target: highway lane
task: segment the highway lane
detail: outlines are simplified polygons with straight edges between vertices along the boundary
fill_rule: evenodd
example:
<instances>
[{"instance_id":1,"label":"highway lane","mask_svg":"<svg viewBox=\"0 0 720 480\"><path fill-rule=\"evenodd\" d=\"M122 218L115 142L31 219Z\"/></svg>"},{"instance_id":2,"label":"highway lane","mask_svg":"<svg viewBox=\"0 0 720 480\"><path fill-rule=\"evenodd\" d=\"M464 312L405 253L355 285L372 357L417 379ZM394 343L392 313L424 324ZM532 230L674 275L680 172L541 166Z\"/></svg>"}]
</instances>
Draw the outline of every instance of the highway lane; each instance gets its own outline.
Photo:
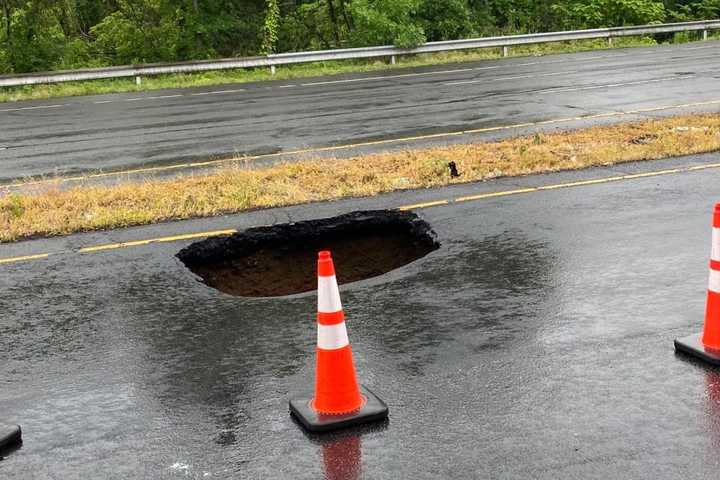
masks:
<instances>
[{"instance_id":1,"label":"highway lane","mask_svg":"<svg viewBox=\"0 0 720 480\"><path fill-rule=\"evenodd\" d=\"M714 370L674 355L672 339L700 330L706 296L711 206L718 198L719 169L693 170L659 176L638 176L649 172L719 164L719 154L461 185L151 226L0 245L0 256L47 251L57 253L47 259L0 265L0 311L0 415L23 425L25 445L0 462L0 472L8 478L39 479L62 478L329 478L504 478L509 479L604 478L713 479L720 466L720 375ZM207 230L248 227L331 216L352 211L569 183L578 185L417 209L437 233L442 247L421 260L386 275L342 286L343 303L360 377L390 404L390 423L323 437L307 437L288 415L286 399L312 383L316 301L313 294L271 299L248 299L225 295L198 282L173 255L193 240L147 244L83 254L70 252L78 247ZM626 174L637 175L623 182L587 183Z\"/></svg>"},{"instance_id":2,"label":"highway lane","mask_svg":"<svg viewBox=\"0 0 720 480\"><path fill-rule=\"evenodd\" d=\"M600 51L532 58L518 58L377 73L193 89L83 97L0 104L0 184L31 176L80 174L97 171L120 171L141 167L170 165L238 155L263 155L349 144L359 144L508 125L525 124L571 117L590 117L620 112L720 100L720 42L703 42L683 45ZM415 138L412 142L427 144L448 141L441 137L432 139ZM369 150L391 148L392 144L369 145Z\"/></svg>"}]
</instances>

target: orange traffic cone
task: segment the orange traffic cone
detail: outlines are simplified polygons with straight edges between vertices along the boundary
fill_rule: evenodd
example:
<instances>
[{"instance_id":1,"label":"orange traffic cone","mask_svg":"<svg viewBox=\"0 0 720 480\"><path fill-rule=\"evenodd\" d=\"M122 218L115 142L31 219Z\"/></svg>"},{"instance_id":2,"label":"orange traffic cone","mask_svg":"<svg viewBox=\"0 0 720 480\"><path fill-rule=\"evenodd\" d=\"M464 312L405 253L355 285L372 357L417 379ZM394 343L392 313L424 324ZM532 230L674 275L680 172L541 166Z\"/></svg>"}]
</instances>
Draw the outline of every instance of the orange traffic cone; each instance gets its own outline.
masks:
<instances>
[{"instance_id":1,"label":"orange traffic cone","mask_svg":"<svg viewBox=\"0 0 720 480\"><path fill-rule=\"evenodd\" d=\"M720 365L720 203L715 205L713 218L712 239L709 280L704 328L702 333L674 340L676 350L699 358L714 365Z\"/></svg>"},{"instance_id":2,"label":"orange traffic cone","mask_svg":"<svg viewBox=\"0 0 720 480\"><path fill-rule=\"evenodd\" d=\"M316 370L315 396L312 405L317 411L326 414L339 414L352 412L359 409L363 402L356 379L356 375L348 337L333 263L328 251L319 252L318 269L318 296Z\"/></svg>"},{"instance_id":3,"label":"orange traffic cone","mask_svg":"<svg viewBox=\"0 0 720 480\"><path fill-rule=\"evenodd\" d=\"M381 420L387 417L388 411L386 404L364 386L358 386L356 375L333 263L330 252L319 252L318 267L318 297L316 367L315 393L312 397L308 395L290 401L290 411L301 422L304 427L311 431L326 431L372 421Z\"/></svg>"}]
</instances>

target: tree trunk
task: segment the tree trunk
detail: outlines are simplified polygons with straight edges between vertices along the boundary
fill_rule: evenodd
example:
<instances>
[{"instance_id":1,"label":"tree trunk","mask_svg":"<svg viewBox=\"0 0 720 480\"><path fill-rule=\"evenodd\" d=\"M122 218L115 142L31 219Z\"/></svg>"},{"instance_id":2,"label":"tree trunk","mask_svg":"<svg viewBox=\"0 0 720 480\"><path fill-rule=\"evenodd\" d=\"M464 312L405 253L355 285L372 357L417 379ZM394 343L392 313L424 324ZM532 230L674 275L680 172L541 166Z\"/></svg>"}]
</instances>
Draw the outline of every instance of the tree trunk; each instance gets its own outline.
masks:
<instances>
[{"instance_id":1,"label":"tree trunk","mask_svg":"<svg viewBox=\"0 0 720 480\"><path fill-rule=\"evenodd\" d=\"M353 30L353 24L351 16L349 14L345 4L345 0L339 0L340 9L346 26L349 32Z\"/></svg>"},{"instance_id":2,"label":"tree trunk","mask_svg":"<svg viewBox=\"0 0 720 480\"><path fill-rule=\"evenodd\" d=\"M75 36L80 29L77 14L76 4L74 0L67 0L59 6L60 9L59 22L66 38L71 38Z\"/></svg>"},{"instance_id":3,"label":"tree trunk","mask_svg":"<svg viewBox=\"0 0 720 480\"><path fill-rule=\"evenodd\" d=\"M196 48L198 52L203 51L203 40L201 32L196 32L195 35ZM198 0L193 0L192 4L197 22L200 23L200 14L199 9Z\"/></svg>"},{"instance_id":4,"label":"tree trunk","mask_svg":"<svg viewBox=\"0 0 720 480\"><path fill-rule=\"evenodd\" d=\"M5 20L6 43L9 50L11 46L11 13L10 9L9 0L2 0L2 4Z\"/></svg>"},{"instance_id":5,"label":"tree trunk","mask_svg":"<svg viewBox=\"0 0 720 480\"><path fill-rule=\"evenodd\" d=\"M333 28L333 32L337 46L340 44L340 37L338 21L337 15L333 1L334 0L327 0L328 11L331 21Z\"/></svg>"}]
</instances>

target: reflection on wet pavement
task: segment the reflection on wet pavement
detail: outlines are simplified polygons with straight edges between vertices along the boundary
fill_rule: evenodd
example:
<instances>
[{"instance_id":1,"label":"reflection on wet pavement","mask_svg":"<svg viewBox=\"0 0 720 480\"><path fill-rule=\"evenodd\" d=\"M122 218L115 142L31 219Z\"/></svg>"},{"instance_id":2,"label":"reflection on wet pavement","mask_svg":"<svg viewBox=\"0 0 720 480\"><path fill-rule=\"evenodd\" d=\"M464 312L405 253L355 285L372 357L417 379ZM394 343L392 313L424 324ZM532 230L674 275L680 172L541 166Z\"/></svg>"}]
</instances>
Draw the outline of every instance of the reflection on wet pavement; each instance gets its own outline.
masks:
<instances>
[{"instance_id":1,"label":"reflection on wet pavement","mask_svg":"<svg viewBox=\"0 0 720 480\"><path fill-rule=\"evenodd\" d=\"M328 480L357 480L361 478L362 468L362 445L360 436L350 436L323 443L322 447L322 453L325 477Z\"/></svg>"},{"instance_id":2,"label":"reflection on wet pavement","mask_svg":"<svg viewBox=\"0 0 720 480\"><path fill-rule=\"evenodd\" d=\"M720 453L720 373L708 369L705 373L706 384L707 408L707 426L713 437L713 447Z\"/></svg>"}]
</instances>

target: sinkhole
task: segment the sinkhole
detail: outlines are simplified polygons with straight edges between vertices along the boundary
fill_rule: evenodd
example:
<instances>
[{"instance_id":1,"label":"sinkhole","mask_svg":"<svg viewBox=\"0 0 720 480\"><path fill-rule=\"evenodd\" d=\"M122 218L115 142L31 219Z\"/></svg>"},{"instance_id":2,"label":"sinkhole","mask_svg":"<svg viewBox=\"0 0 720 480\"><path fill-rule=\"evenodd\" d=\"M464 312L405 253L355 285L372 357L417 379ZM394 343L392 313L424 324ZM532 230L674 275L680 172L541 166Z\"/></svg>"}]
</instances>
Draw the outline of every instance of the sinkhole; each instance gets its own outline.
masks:
<instances>
[{"instance_id":1,"label":"sinkhole","mask_svg":"<svg viewBox=\"0 0 720 480\"><path fill-rule=\"evenodd\" d=\"M189 270L201 278L206 285L228 294L245 297L276 297L306 292L317 289L317 252L323 250L331 250L339 283L349 283L378 276L406 265L439 248L435 233L427 223L412 212L380 210L355 212L331 218L254 228L225 237L210 238L193 244L180 251L177 256Z\"/></svg>"}]
</instances>

